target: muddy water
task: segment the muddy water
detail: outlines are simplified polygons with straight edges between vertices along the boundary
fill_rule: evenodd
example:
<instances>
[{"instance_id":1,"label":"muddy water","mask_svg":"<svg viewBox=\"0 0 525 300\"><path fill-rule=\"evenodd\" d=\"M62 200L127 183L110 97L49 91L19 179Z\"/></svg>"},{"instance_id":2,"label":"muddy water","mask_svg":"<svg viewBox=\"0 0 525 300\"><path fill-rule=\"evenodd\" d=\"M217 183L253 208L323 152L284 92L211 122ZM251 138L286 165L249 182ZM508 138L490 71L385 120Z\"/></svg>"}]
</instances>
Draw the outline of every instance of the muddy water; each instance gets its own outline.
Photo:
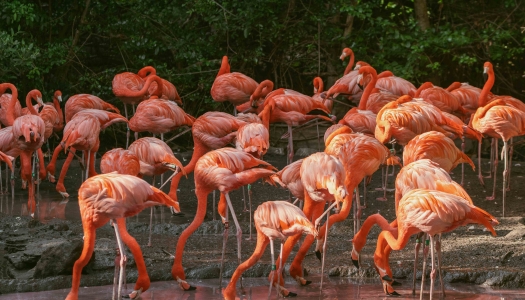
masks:
<instances>
[{"instance_id":1,"label":"muddy water","mask_svg":"<svg viewBox=\"0 0 525 300\"><path fill-rule=\"evenodd\" d=\"M359 280L335 278L325 278L322 295L319 291L319 285L315 284L300 288L294 285L294 281L287 281L288 288L298 293L297 299L389 299L393 297L385 297L380 284L374 280ZM223 299L219 289L217 279L210 279L206 280L196 280L192 283L198 286L197 291L183 292L174 281L153 282L149 290L142 294L142 300L182 299L186 300L195 299L211 300L216 299ZM525 292L513 290L498 290L476 286L458 284L446 285L446 299L498 299L525 299ZM237 291L239 299L266 299L268 294L268 287L266 278L245 278L244 283L244 293L242 296L240 287ZM57 290L43 292L11 294L0 296L0 300L20 300L25 299L41 300L64 299L70 289ZM89 299L93 300L100 299L111 299L112 291L112 286L82 287L79 294L79 299ZM403 287L397 290L401 295L398 299L419 299L419 289L416 296L411 296L410 282L403 282ZM273 289L271 299L277 299L277 294ZM428 299L428 290L426 290L424 299ZM439 293L434 296L439 299ZM127 288L132 288L131 283Z\"/></svg>"}]
</instances>

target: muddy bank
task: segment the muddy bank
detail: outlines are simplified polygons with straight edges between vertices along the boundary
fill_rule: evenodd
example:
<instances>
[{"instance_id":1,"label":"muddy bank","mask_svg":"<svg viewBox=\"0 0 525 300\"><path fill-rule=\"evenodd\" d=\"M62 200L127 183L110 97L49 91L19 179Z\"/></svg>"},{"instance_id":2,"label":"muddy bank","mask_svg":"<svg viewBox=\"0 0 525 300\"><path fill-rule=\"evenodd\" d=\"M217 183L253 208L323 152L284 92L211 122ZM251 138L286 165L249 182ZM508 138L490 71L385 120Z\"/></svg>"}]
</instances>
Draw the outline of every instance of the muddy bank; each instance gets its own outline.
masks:
<instances>
[{"instance_id":1,"label":"muddy bank","mask_svg":"<svg viewBox=\"0 0 525 300\"><path fill-rule=\"evenodd\" d=\"M13 204L9 195L0 196L3 205L0 217L0 293L49 290L71 287L71 267L81 251L83 234L76 197L76 190L80 186L79 177L80 169L74 162L66 180L66 186L71 195L68 201L62 200L54 190L54 185L43 181L40 190L38 221L30 219L24 209L27 195L17 187L17 196ZM492 191L483 190L478 182L474 171L466 169L465 187L477 205L498 217L501 223L496 227L497 237L493 237L479 226L465 226L443 236L443 268L446 282L454 283L459 282L507 288L525 288L525 208L522 198L525 193L525 188L522 183L525 165L521 162L514 162L511 186L506 205L509 218L501 219L500 189L497 201L486 201L484 197ZM179 198L184 216L172 216L166 208L154 209L153 247L147 247L149 215L149 210L143 212L137 217L128 218L127 224L130 233L141 245L149 275L152 281L172 280L170 274L177 237L193 218L196 208L196 200L192 176L181 181ZM206 221L189 240L186 246L183 262L187 276L193 284L198 285L198 279L218 278L222 244L223 226L220 221L213 221L212 198L210 194ZM358 272L351 264L350 255L354 221L350 218L332 228L329 237L325 275L336 276L378 278L372 265L378 228L374 228L362 253L362 269ZM116 245L113 228L108 224L98 230L94 255L82 276L81 286L107 285L113 283L114 261ZM379 212L390 220L394 220L393 192L387 194L389 201L376 201L383 193L374 190L380 186L381 175L378 171L367 189L369 198L363 217ZM405 250L392 252L391 264L396 277L410 279L412 275L413 249L414 242L410 242ZM253 187L254 194L252 200L254 208L264 201L288 198L288 191L258 182ZM248 238L248 213L244 211L243 192L239 190L230 194L244 233L244 238ZM237 266L234 229L232 225L226 252L225 276L229 278ZM270 269L270 256L268 248L259 264L245 273L245 277L265 277ZM321 265L311 249L303 264L309 274L320 275ZM127 282L136 281L137 273L132 256L128 252ZM254 240L243 240L242 249L243 260L250 256L256 246ZM285 164L286 156L271 154L264 159L281 169ZM458 167L452 176L457 180L461 174ZM182 161L188 158L187 153L179 156ZM389 177L389 186L393 188L393 177ZM489 169L486 161L483 169ZM502 183L498 175L498 187Z\"/></svg>"}]
</instances>

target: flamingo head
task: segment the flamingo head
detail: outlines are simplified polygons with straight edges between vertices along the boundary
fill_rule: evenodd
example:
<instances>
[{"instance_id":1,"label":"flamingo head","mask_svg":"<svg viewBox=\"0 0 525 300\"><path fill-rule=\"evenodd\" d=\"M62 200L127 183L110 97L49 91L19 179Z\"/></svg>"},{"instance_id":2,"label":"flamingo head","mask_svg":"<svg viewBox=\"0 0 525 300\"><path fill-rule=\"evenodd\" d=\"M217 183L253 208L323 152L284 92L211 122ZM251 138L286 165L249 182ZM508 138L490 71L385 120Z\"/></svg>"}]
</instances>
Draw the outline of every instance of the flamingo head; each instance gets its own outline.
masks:
<instances>
[{"instance_id":1,"label":"flamingo head","mask_svg":"<svg viewBox=\"0 0 525 300\"><path fill-rule=\"evenodd\" d=\"M54 94L54 97L60 102L62 102L62 92L60 90L56 90Z\"/></svg>"}]
</instances>

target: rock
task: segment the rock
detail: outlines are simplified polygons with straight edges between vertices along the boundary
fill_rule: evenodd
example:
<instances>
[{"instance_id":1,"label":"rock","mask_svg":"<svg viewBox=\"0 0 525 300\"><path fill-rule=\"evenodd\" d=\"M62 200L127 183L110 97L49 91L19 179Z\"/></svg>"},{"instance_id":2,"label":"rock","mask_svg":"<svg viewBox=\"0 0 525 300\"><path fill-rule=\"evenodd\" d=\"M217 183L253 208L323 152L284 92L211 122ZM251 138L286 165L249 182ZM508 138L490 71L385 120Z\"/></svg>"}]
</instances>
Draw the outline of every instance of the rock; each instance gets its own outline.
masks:
<instances>
[{"instance_id":1,"label":"rock","mask_svg":"<svg viewBox=\"0 0 525 300\"><path fill-rule=\"evenodd\" d=\"M89 271L93 270L94 271L106 270L115 268L115 259L117 255L117 250L118 246L115 240L107 238L101 238L96 240L95 244L94 253L93 263L88 270ZM126 266L130 267L135 265L135 262L131 253L126 253L127 259Z\"/></svg>"},{"instance_id":2,"label":"rock","mask_svg":"<svg viewBox=\"0 0 525 300\"><path fill-rule=\"evenodd\" d=\"M26 244L20 244L19 246L25 248L14 253L6 255L5 258L12 264L15 269L20 270L29 269L34 267L40 259L43 252L49 248L62 245L68 241L64 239L53 239L51 240L45 240L30 242ZM21 243L23 241L28 242L29 238L26 236L20 236L15 238L15 239ZM10 250L14 249L11 245Z\"/></svg>"},{"instance_id":3,"label":"rock","mask_svg":"<svg viewBox=\"0 0 525 300\"><path fill-rule=\"evenodd\" d=\"M500 258L500 262L503 263L504 263L515 253L512 251L510 251L508 252Z\"/></svg>"},{"instance_id":4,"label":"rock","mask_svg":"<svg viewBox=\"0 0 525 300\"><path fill-rule=\"evenodd\" d=\"M508 239L514 239L525 238L525 228L517 228L519 229L515 229L508 233L505 237Z\"/></svg>"},{"instance_id":5,"label":"rock","mask_svg":"<svg viewBox=\"0 0 525 300\"><path fill-rule=\"evenodd\" d=\"M56 243L52 246L48 247L42 254L40 259L36 265L35 268L34 278L43 278L55 275L67 275L72 274L72 269L75 262L80 256L82 251L84 242L80 239L76 239L71 241L65 240Z\"/></svg>"}]
</instances>

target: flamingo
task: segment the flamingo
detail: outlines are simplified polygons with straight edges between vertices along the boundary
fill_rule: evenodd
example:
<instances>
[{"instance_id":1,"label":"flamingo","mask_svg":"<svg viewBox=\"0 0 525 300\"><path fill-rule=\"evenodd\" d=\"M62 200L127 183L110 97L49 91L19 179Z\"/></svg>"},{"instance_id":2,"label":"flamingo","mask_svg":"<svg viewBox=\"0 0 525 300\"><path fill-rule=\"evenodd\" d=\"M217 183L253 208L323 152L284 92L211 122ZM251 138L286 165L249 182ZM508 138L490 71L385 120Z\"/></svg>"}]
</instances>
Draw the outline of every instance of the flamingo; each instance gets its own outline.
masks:
<instances>
[{"instance_id":1,"label":"flamingo","mask_svg":"<svg viewBox=\"0 0 525 300\"><path fill-rule=\"evenodd\" d=\"M430 82L425 82L418 88L414 95L415 98L421 98L427 102L432 104L444 112L451 113L465 119L469 112L463 108L459 99L455 97L452 93L447 90L437 86L435 86Z\"/></svg>"},{"instance_id":2,"label":"flamingo","mask_svg":"<svg viewBox=\"0 0 525 300\"><path fill-rule=\"evenodd\" d=\"M137 140L130 145L128 149L139 158L140 166L140 176L153 176L153 180L152 185L155 186L155 176L162 174L169 170L171 170L177 173L179 168L184 173L183 167L179 160L174 156L170 147L164 142L156 138L150 137L145 137ZM151 246L152 222L153 214L153 207L150 210L150 223L149 232L148 247Z\"/></svg>"},{"instance_id":3,"label":"flamingo","mask_svg":"<svg viewBox=\"0 0 525 300\"><path fill-rule=\"evenodd\" d=\"M344 61L346 57L350 57L348 63L344 72L344 76L337 80L331 88L327 91L325 95L326 99L336 97L340 94L342 94L349 98L350 101L357 101L360 99L363 92L357 83L357 78L358 74L357 70L352 70L353 65L355 57L353 51L349 48L344 48L342 53L340 59Z\"/></svg>"},{"instance_id":4,"label":"flamingo","mask_svg":"<svg viewBox=\"0 0 525 300\"><path fill-rule=\"evenodd\" d=\"M497 139L501 138L504 144L502 154L504 162L503 195L503 216L505 216L505 202L507 187L506 183L510 174L508 160L508 140L515 136L519 136L524 134L525 126L525 105L518 99L508 96L494 96L491 100L489 96L490 91L494 83L495 79L492 63L485 61L484 68L484 76L489 76L480 95L479 100L478 108L470 120L471 126L482 134L493 138L493 142L496 146L494 163L491 166L494 172L493 196L487 197L487 200L495 200L496 174L498 162L497 157ZM481 142L478 148L478 176L481 183L484 184L481 174Z\"/></svg>"},{"instance_id":5,"label":"flamingo","mask_svg":"<svg viewBox=\"0 0 525 300\"><path fill-rule=\"evenodd\" d=\"M239 72L230 72L230 67L227 56L223 56L220 69L215 79L210 92L214 101L219 102L223 102L227 101L231 103L235 106L240 105L250 100L250 96L254 93L258 85L256 81L249 77Z\"/></svg>"},{"instance_id":6,"label":"flamingo","mask_svg":"<svg viewBox=\"0 0 525 300\"><path fill-rule=\"evenodd\" d=\"M272 257L272 269L276 268L274 256L274 248L273 241L276 239L283 240L289 237L306 233L315 237L318 234L313 225L299 208L286 201L269 201L261 204L254 213L254 220L257 231L257 244L253 254L250 258L238 266L232 276L228 285L223 291L223 295L226 300L234 300L236 295L236 282L248 268L252 267L262 256L268 244L270 244ZM292 297L297 294L289 292L286 296ZM271 293L271 284L270 286L270 295Z\"/></svg>"},{"instance_id":7,"label":"flamingo","mask_svg":"<svg viewBox=\"0 0 525 300\"><path fill-rule=\"evenodd\" d=\"M185 281L185 274L182 265L182 259L184 247L187 240L191 235L202 223L206 214L207 197L210 192L217 189L225 196L227 204L232 213L233 218L237 228L238 256L239 264L240 262L240 247L242 231L240 229L228 193L233 190L245 185L250 184L259 179L268 177L275 173L275 168L266 162L258 159L245 152L231 148L221 148L223 149L214 150L203 155L198 161L195 166L195 192L197 196L198 202L197 212L193 221L181 234L177 243L174 263L172 269L172 276L183 290L192 290L196 289ZM228 223L226 220L225 225L225 234L228 229Z\"/></svg>"},{"instance_id":8,"label":"flamingo","mask_svg":"<svg viewBox=\"0 0 525 300\"><path fill-rule=\"evenodd\" d=\"M491 223L498 224L498 221L491 215L485 211L473 205L466 200L458 196L440 191L424 189L417 189L407 192L399 202L396 212L397 220L397 236L389 230L382 231L380 236L382 235L392 250L400 250L404 248L413 234L420 232L424 232L430 236L430 243L432 264L430 292L430 299L432 299L435 274L434 257L434 235L449 232L460 226L472 223L481 224L491 231L492 235L496 237L496 233ZM420 300L423 295L425 269L423 275L421 287ZM385 277L384 270L379 269L381 277ZM440 252L438 252L438 260L440 260Z\"/></svg>"},{"instance_id":9,"label":"flamingo","mask_svg":"<svg viewBox=\"0 0 525 300\"><path fill-rule=\"evenodd\" d=\"M160 134L163 141L163 134L176 129L183 125L191 127L195 119L195 118L185 113L183 109L174 102L158 98L162 93L162 89L158 89L150 96L152 97L139 103L133 116L129 121L129 128L135 132L140 132L147 131L156 134ZM161 81L159 77L152 75L158 87Z\"/></svg>"},{"instance_id":10,"label":"flamingo","mask_svg":"<svg viewBox=\"0 0 525 300\"><path fill-rule=\"evenodd\" d=\"M134 153L129 150L124 149L120 148L115 148L106 152L102 157L100 163L100 168L102 173L107 173L116 172L119 174L126 174L136 176L138 176L140 172L140 161L138 157Z\"/></svg>"},{"instance_id":11,"label":"flamingo","mask_svg":"<svg viewBox=\"0 0 525 300\"><path fill-rule=\"evenodd\" d=\"M59 118L59 122L58 124L54 126L53 131L56 132L60 132L63 130L64 124L64 115L62 110L60 106L60 104L62 101L62 93L60 90L56 90L53 97L53 102L52 104L56 111L57 111Z\"/></svg>"},{"instance_id":12,"label":"flamingo","mask_svg":"<svg viewBox=\"0 0 525 300\"><path fill-rule=\"evenodd\" d=\"M323 152L319 152L311 155L304 159L300 168L300 175L302 184L304 187L304 204L303 211L308 219L317 223L324 210L325 203L333 200L337 206L342 202L344 208L348 195L347 189L345 186L345 171L342 162L334 156ZM307 285L311 283L303 278L301 263L314 240L313 236L307 236L295 257L290 268L290 275L301 285ZM283 249L282 256L278 259L277 264L281 261L286 261L294 246L299 240L301 236L299 233L287 239ZM271 273L270 278L275 284L280 285L279 290L282 295L288 295L288 290L282 288L283 282L281 277L281 282L276 282L277 278ZM277 270L278 274L283 270Z\"/></svg>"},{"instance_id":13,"label":"flamingo","mask_svg":"<svg viewBox=\"0 0 525 300\"><path fill-rule=\"evenodd\" d=\"M287 165L282 169L278 172L271 176L272 181L279 184L282 188L287 188L290 192L296 199L293 204L297 201L303 201L305 193L304 192L304 187L301 180L300 170L303 160L304 159L300 159L291 163Z\"/></svg>"},{"instance_id":14,"label":"flamingo","mask_svg":"<svg viewBox=\"0 0 525 300\"><path fill-rule=\"evenodd\" d=\"M169 100L174 102L181 106L183 105L182 101L175 87L172 83L165 79L161 78L163 84L162 87L162 93L158 98ZM138 71L137 75L144 79L149 76L157 75L156 69L151 66L147 66ZM148 90L148 94L153 95L156 90L158 85L156 81L153 81Z\"/></svg>"},{"instance_id":15,"label":"flamingo","mask_svg":"<svg viewBox=\"0 0 525 300\"><path fill-rule=\"evenodd\" d=\"M268 150L270 145L269 142L269 133L267 128L263 124L254 122L256 123L249 123L243 126L241 126L237 132L236 139L236 148L251 154L252 155L257 158L261 158Z\"/></svg>"},{"instance_id":16,"label":"flamingo","mask_svg":"<svg viewBox=\"0 0 525 300\"><path fill-rule=\"evenodd\" d=\"M130 296L135 299L139 298L141 293L149 288L150 282L140 247L134 238L127 233L125 218L135 215L144 209L156 205L167 205L175 208L180 211L178 203L159 190L138 177L115 173L101 174L87 179L81 186L78 193L78 197L84 233L84 244L82 253L73 268L72 287L65 300L78 300L81 273L83 268L89 261L93 253L97 228L98 229L112 219L119 247L120 253L125 254L122 241L130 248L136 262L139 275L133 291ZM118 295L117 299L121 299L121 288L123 279L125 255L121 255Z\"/></svg>"},{"instance_id":17,"label":"flamingo","mask_svg":"<svg viewBox=\"0 0 525 300\"><path fill-rule=\"evenodd\" d=\"M396 212L400 200L407 192L420 188L441 191L456 195L466 200L473 205L471 198L461 185L452 180L447 170L442 168L436 161L443 161L447 158L438 154L433 160L424 158L410 162L406 162L404 167L400 171L396 179L395 186L395 206ZM370 230L376 223L384 230L397 227L397 221L395 220L389 225L385 221L383 217L377 214L368 217L363 224L360 230L355 235L352 241L353 246L351 254L353 264L359 269L359 255L365 244ZM416 243L415 252L414 275L419 251L421 236L419 236ZM383 283L391 287L393 281L390 279L382 279ZM388 267L385 272L392 276L391 270ZM413 291L415 288L415 276L414 276L413 285ZM408 144L406 151L410 151ZM383 255L388 256L389 252ZM450 166L450 163L445 164Z\"/></svg>"},{"instance_id":18,"label":"flamingo","mask_svg":"<svg viewBox=\"0 0 525 300\"><path fill-rule=\"evenodd\" d=\"M62 167L56 187L56 190L65 198L69 197L64 185L65 176L68 170L69 166L75 155L76 150L83 150L86 157L86 178L96 175L94 154L97 152L100 144L99 135L100 131L117 122L128 122L124 117L118 114L96 109L87 109L76 114L66 125L64 129L64 134L61 143L56 148L51 161L47 167L48 176L53 183L54 181L55 164L58 154L57 150L64 149L66 152L69 151L67 158Z\"/></svg>"},{"instance_id":19,"label":"flamingo","mask_svg":"<svg viewBox=\"0 0 525 300\"><path fill-rule=\"evenodd\" d=\"M207 112L195 120L192 127L192 133L194 145L194 149L191 160L183 169L186 174L193 172L196 164L200 157L212 150L222 148L233 142L237 134L236 131L241 127L247 124L252 118L248 116L253 114L239 114L235 117L229 114L221 112ZM177 200L177 193L178 185L182 177L180 172L172 178L169 195L173 199Z\"/></svg>"},{"instance_id":20,"label":"flamingo","mask_svg":"<svg viewBox=\"0 0 525 300\"><path fill-rule=\"evenodd\" d=\"M482 90L480 88L470 85L464 81L463 83L457 82L453 82L446 90L448 91L457 98L463 108L467 111L467 115L470 117L478 108L479 96ZM495 97L491 92L489 95L490 98Z\"/></svg>"},{"instance_id":21,"label":"flamingo","mask_svg":"<svg viewBox=\"0 0 525 300\"><path fill-rule=\"evenodd\" d=\"M41 98L37 96L37 105L33 106L30 99L26 99L26 107L22 109L22 115L32 114L35 115L40 116L43 120L45 124L45 132L44 137L46 141L52 134L55 128L60 126L60 117L54 105L44 104Z\"/></svg>"},{"instance_id":22,"label":"flamingo","mask_svg":"<svg viewBox=\"0 0 525 300\"><path fill-rule=\"evenodd\" d=\"M85 109L96 109L108 111L113 112L119 114L120 112L117 107L109 103L104 101L98 97L93 95L87 94L78 94L70 97L66 102L64 110L65 110L65 123L69 122L73 117L77 113Z\"/></svg>"},{"instance_id":23,"label":"flamingo","mask_svg":"<svg viewBox=\"0 0 525 300\"><path fill-rule=\"evenodd\" d=\"M18 100L18 91L14 85L10 83L2 83L0 86L0 123L6 126L10 126L7 118L8 114L8 110L11 108L12 110L12 114L14 114L14 119L22 115L21 111L22 109L19 101ZM8 89L10 88L11 94L4 93ZM14 105L12 108L10 106Z\"/></svg>"},{"instance_id":24,"label":"flamingo","mask_svg":"<svg viewBox=\"0 0 525 300\"><path fill-rule=\"evenodd\" d=\"M315 77L313 81L314 89L314 95L311 97L315 100L324 104L328 111L331 112L333 107L333 100L327 98L323 98L324 86L324 85L323 81L321 77Z\"/></svg>"},{"instance_id":25,"label":"flamingo","mask_svg":"<svg viewBox=\"0 0 525 300\"><path fill-rule=\"evenodd\" d=\"M414 161L427 158L437 162L439 166L449 172L461 163L469 163L474 171L475 169L474 164L470 158L456 147L453 141L442 133L434 131L430 131L414 137L405 147L403 153L403 162L405 166ZM461 185L463 185L463 169L462 174Z\"/></svg>"},{"instance_id":26,"label":"flamingo","mask_svg":"<svg viewBox=\"0 0 525 300\"><path fill-rule=\"evenodd\" d=\"M388 91L393 94L398 96L409 95L413 96L416 91L415 86L410 82L398 76L394 76L392 72L386 71L379 74L381 75L378 79L375 87L379 88L379 89ZM361 65L361 67L366 66L359 62L357 63Z\"/></svg>"}]
</instances>

